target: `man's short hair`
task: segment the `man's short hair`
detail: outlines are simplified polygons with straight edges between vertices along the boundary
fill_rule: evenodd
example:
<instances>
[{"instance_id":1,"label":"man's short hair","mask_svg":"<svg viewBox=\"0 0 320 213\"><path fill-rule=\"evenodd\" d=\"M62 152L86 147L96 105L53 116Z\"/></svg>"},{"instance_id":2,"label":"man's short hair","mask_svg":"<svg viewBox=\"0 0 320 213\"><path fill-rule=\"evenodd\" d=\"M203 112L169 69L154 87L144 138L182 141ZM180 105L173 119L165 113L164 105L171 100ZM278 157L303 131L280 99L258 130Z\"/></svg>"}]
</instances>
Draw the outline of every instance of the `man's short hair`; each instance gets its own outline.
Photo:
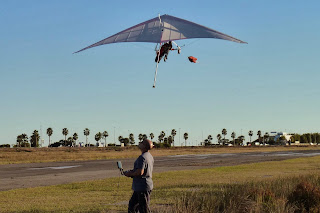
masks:
<instances>
[{"instance_id":1,"label":"man's short hair","mask_svg":"<svg viewBox=\"0 0 320 213\"><path fill-rule=\"evenodd\" d=\"M153 147L152 141L151 141L147 139L146 139L144 140L143 141L143 142L147 150L151 150Z\"/></svg>"}]
</instances>

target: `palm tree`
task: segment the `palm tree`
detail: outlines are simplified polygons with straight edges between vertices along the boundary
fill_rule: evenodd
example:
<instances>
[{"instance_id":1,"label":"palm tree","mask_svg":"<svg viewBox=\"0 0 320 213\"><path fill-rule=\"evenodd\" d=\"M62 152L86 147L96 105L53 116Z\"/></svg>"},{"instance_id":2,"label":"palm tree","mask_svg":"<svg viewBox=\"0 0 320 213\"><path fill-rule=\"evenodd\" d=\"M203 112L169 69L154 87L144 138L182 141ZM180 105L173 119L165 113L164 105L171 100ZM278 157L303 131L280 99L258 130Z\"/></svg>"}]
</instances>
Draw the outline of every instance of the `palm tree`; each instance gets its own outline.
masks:
<instances>
[{"instance_id":1,"label":"palm tree","mask_svg":"<svg viewBox=\"0 0 320 213\"><path fill-rule=\"evenodd\" d=\"M158 138L161 144L162 139L163 140L165 136L165 132L163 131L161 131L160 136L159 134Z\"/></svg>"},{"instance_id":2,"label":"palm tree","mask_svg":"<svg viewBox=\"0 0 320 213\"><path fill-rule=\"evenodd\" d=\"M265 145L265 143L268 139L269 137L269 133L267 131L264 136L264 141L263 145Z\"/></svg>"},{"instance_id":3,"label":"palm tree","mask_svg":"<svg viewBox=\"0 0 320 213\"><path fill-rule=\"evenodd\" d=\"M223 144L224 146L225 142L225 137L227 134L227 130L224 128L222 131L222 135L224 135Z\"/></svg>"},{"instance_id":4,"label":"palm tree","mask_svg":"<svg viewBox=\"0 0 320 213\"><path fill-rule=\"evenodd\" d=\"M188 133L184 133L185 145L186 146L187 141L188 137Z\"/></svg>"},{"instance_id":5,"label":"palm tree","mask_svg":"<svg viewBox=\"0 0 320 213\"><path fill-rule=\"evenodd\" d=\"M67 139L66 138L68 134L68 129L67 128L63 128L62 133L65 137L65 146L66 144Z\"/></svg>"},{"instance_id":6,"label":"palm tree","mask_svg":"<svg viewBox=\"0 0 320 213\"><path fill-rule=\"evenodd\" d=\"M39 146L39 142L40 136L38 130L34 130L34 131L30 137L30 141L31 147L37 147Z\"/></svg>"},{"instance_id":7,"label":"palm tree","mask_svg":"<svg viewBox=\"0 0 320 213\"><path fill-rule=\"evenodd\" d=\"M105 146L106 148L107 144L106 140L108 136L109 136L107 131L104 131L102 134L102 136L105 140L104 148Z\"/></svg>"},{"instance_id":8,"label":"palm tree","mask_svg":"<svg viewBox=\"0 0 320 213\"><path fill-rule=\"evenodd\" d=\"M47 134L49 137L49 147L51 143L50 142L50 137L52 136L53 132L52 128L48 128L47 130Z\"/></svg>"},{"instance_id":9,"label":"palm tree","mask_svg":"<svg viewBox=\"0 0 320 213\"><path fill-rule=\"evenodd\" d=\"M204 145L206 146L212 143L207 139L204 140Z\"/></svg>"},{"instance_id":10,"label":"palm tree","mask_svg":"<svg viewBox=\"0 0 320 213\"><path fill-rule=\"evenodd\" d=\"M143 134L140 133L138 136L139 142L141 142L143 138Z\"/></svg>"},{"instance_id":11,"label":"palm tree","mask_svg":"<svg viewBox=\"0 0 320 213\"><path fill-rule=\"evenodd\" d=\"M174 137L176 136L177 132L175 129L172 129L171 133L172 137L173 145L174 147Z\"/></svg>"},{"instance_id":12,"label":"palm tree","mask_svg":"<svg viewBox=\"0 0 320 213\"><path fill-rule=\"evenodd\" d=\"M78 134L76 133L73 134L73 139L75 143L75 147L76 145L76 143L78 139Z\"/></svg>"},{"instance_id":13,"label":"palm tree","mask_svg":"<svg viewBox=\"0 0 320 213\"><path fill-rule=\"evenodd\" d=\"M208 136L204 141L205 147L207 145L211 145L212 143L211 142L213 138L212 135L208 135Z\"/></svg>"},{"instance_id":14,"label":"palm tree","mask_svg":"<svg viewBox=\"0 0 320 213\"><path fill-rule=\"evenodd\" d=\"M248 133L248 134L250 138L250 144L251 142L251 138L253 135L253 131L251 129Z\"/></svg>"},{"instance_id":15,"label":"palm tree","mask_svg":"<svg viewBox=\"0 0 320 213\"><path fill-rule=\"evenodd\" d=\"M152 133L150 133L150 137L151 141L153 140L154 136L154 134Z\"/></svg>"},{"instance_id":16,"label":"palm tree","mask_svg":"<svg viewBox=\"0 0 320 213\"><path fill-rule=\"evenodd\" d=\"M135 143L134 136L133 132L132 134L131 132L129 135L129 143L132 145Z\"/></svg>"},{"instance_id":17,"label":"palm tree","mask_svg":"<svg viewBox=\"0 0 320 213\"><path fill-rule=\"evenodd\" d=\"M73 146L71 145L75 142L74 141L73 137L68 137L67 141L66 146L70 146L68 145Z\"/></svg>"},{"instance_id":18,"label":"palm tree","mask_svg":"<svg viewBox=\"0 0 320 213\"><path fill-rule=\"evenodd\" d=\"M168 139L169 138L165 137L163 139L164 142L162 142L166 145L168 145Z\"/></svg>"},{"instance_id":19,"label":"palm tree","mask_svg":"<svg viewBox=\"0 0 320 213\"><path fill-rule=\"evenodd\" d=\"M143 140L146 140L147 139L147 135L145 134L142 135Z\"/></svg>"},{"instance_id":20,"label":"palm tree","mask_svg":"<svg viewBox=\"0 0 320 213\"><path fill-rule=\"evenodd\" d=\"M261 141L260 143L261 134L262 134L260 130L258 130L257 135L258 135L259 143L260 145Z\"/></svg>"},{"instance_id":21,"label":"palm tree","mask_svg":"<svg viewBox=\"0 0 320 213\"><path fill-rule=\"evenodd\" d=\"M90 134L90 130L87 128L84 129L84 134L86 137L86 146L88 143L88 137Z\"/></svg>"},{"instance_id":22,"label":"palm tree","mask_svg":"<svg viewBox=\"0 0 320 213\"><path fill-rule=\"evenodd\" d=\"M221 134L217 134L217 137L216 135L219 145L221 140L221 137L222 139Z\"/></svg>"},{"instance_id":23,"label":"palm tree","mask_svg":"<svg viewBox=\"0 0 320 213\"><path fill-rule=\"evenodd\" d=\"M233 144L235 147L235 140L236 134L237 133L233 132L232 131L231 136L233 139Z\"/></svg>"},{"instance_id":24,"label":"palm tree","mask_svg":"<svg viewBox=\"0 0 320 213\"><path fill-rule=\"evenodd\" d=\"M22 139L23 141L22 136L23 135L18 135L17 138L16 142L17 140L17 147L21 147L22 143Z\"/></svg>"},{"instance_id":25,"label":"palm tree","mask_svg":"<svg viewBox=\"0 0 320 213\"><path fill-rule=\"evenodd\" d=\"M95 135L95 139L97 142L97 146L99 146L98 141L100 141L102 137L102 133L100 132L99 132Z\"/></svg>"}]
</instances>

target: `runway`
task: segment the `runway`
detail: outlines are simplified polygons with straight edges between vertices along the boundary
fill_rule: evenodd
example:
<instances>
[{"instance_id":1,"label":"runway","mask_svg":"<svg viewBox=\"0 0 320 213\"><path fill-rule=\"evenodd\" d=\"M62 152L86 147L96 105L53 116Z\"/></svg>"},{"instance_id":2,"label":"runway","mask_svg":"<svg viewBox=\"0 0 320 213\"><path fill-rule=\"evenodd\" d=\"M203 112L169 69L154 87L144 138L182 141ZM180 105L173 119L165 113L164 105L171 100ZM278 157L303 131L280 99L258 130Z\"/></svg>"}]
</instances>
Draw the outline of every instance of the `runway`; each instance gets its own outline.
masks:
<instances>
[{"instance_id":1,"label":"runway","mask_svg":"<svg viewBox=\"0 0 320 213\"><path fill-rule=\"evenodd\" d=\"M24 188L62 184L91 180L95 180L119 176L119 172L116 163L119 160L96 160L94 161L82 161L62 162L40 163L18 164L0 165L0 191L3 191L20 188ZM154 173L169 171L186 170L191 170L203 168L208 168L224 166L228 166L251 163L269 161L278 161L288 159L303 157L308 157L320 155L320 150L307 150L305 151L271 152L230 153L220 154L180 155L160 157L155 157ZM131 169L135 160L136 159L120 159L125 170Z\"/></svg>"}]
</instances>

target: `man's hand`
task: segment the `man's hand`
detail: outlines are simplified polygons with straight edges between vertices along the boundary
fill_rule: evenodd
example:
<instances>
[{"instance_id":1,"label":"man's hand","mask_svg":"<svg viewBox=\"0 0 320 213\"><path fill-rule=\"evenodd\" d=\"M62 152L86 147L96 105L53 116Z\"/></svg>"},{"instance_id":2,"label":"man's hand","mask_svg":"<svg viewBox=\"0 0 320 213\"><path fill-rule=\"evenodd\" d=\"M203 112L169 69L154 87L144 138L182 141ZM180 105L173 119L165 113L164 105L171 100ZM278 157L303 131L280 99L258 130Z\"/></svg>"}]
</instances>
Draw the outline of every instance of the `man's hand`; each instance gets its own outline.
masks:
<instances>
[{"instance_id":1,"label":"man's hand","mask_svg":"<svg viewBox=\"0 0 320 213\"><path fill-rule=\"evenodd\" d=\"M124 171L124 175L128 177L130 177L130 175L132 172L132 170L128 170L130 171Z\"/></svg>"}]
</instances>

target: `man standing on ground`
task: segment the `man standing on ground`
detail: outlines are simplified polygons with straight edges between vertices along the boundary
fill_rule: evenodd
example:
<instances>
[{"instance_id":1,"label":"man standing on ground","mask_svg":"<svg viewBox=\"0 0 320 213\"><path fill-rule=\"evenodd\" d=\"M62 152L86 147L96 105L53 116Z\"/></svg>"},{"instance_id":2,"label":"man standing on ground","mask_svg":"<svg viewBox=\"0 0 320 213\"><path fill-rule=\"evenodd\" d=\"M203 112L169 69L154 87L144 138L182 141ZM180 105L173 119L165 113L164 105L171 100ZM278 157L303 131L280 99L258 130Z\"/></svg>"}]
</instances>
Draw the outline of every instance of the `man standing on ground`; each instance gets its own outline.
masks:
<instances>
[{"instance_id":1,"label":"man standing on ground","mask_svg":"<svg viewBox=\"0 0 320 213\"><path fill-rule=\"evenodd\" d=\"M139 211L141 213L149 213L150 211L149 205L150 201L150 195L153 188L152 174L154 161L153 157L149 151L153 146L152 142L146 139L140 142L138 146L142 153L137 159L134 164L134 169L129 171L124 172L125 176L133 178L132 188L134 192L129 202L128 213L135 213Z\"/></svg>"}]
</instances>

